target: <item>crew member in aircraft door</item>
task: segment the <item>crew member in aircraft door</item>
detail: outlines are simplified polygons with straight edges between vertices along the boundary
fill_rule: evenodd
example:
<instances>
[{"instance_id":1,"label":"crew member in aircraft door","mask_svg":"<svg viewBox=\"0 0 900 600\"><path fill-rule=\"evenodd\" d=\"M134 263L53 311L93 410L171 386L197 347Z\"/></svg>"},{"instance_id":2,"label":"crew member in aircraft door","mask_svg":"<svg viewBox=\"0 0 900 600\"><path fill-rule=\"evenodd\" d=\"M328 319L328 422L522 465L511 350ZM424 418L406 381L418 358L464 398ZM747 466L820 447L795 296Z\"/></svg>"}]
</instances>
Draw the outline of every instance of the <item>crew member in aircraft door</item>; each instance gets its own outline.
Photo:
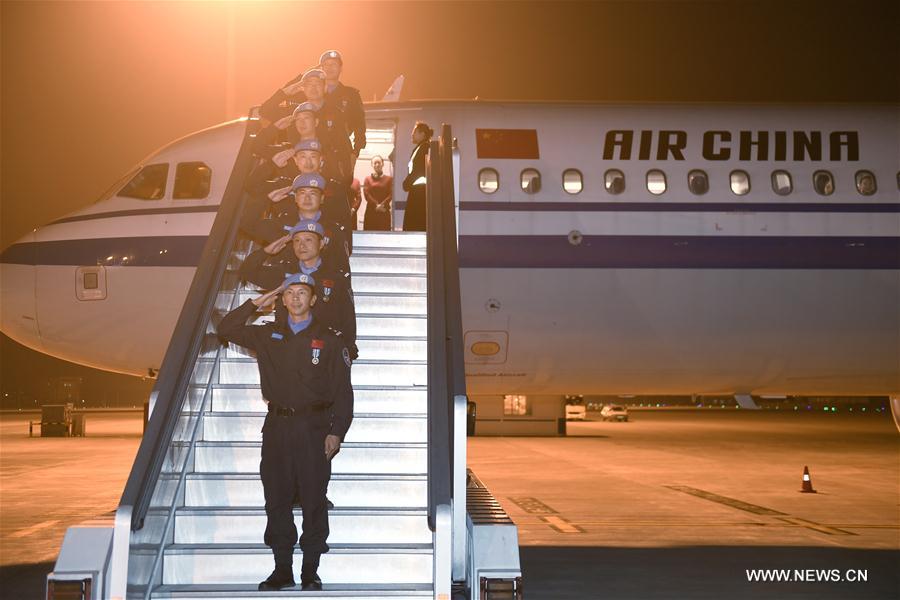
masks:
<instances>
[{"instance_id":1,"label":"crew member in aircraft door","mask_svg":"<svg viewBox=\"0 0 900 600\"><path fill-rule=\"evenodd\" d=\"M393 189L393 177L383 173L384 159L376 154L371 160L373 170L371 174L365 178L363 184L366 200L366 205L364 217L364 230L382 230L387 231L391 229L391 205Z\"/></svg>"},{"instance_id":2,"label":"crew member in aircraft door","mask_svg":"<svg viewBox=\"0 0 900 600\"><path fill-rule=\"evenodd\" d=\"M347 272L333 267L320 253L324 245L324 230L320 224L311 220L301 220L281 238L250 254L242 264L238 274L242 279L266 289L273 289L290 273L301 273L314 276L317 282L316 292L319 299L312 310L317 320L340 334L349 350L351 358L355 360L358 354L356 343L356 317L352 291Z\"/></svg>"},{"instance_id":3,"label":"crew member in aircraft door","mask_svg":"<svg viewBox=\"0 0 900 600\"><path fill-rule=\"evenodd\" d=\"M273 550L275 569L257 588L261 591L274 591L294 586L293 555L298 538L292 507L293 498L299 498L302 509L302 532L298 541L303 554L300 576L301 590L322 590L322 582L317 573L321 554L328 552L327 540L329 528L325 497L330 461L338 451L352 421L353 393L350 381L350 356L341 339L315 318L311 309L318 300L313 277L300 273L287 278L276 289L246 302L223 317L218 327L218 335L223 339L256 351L262 394L268 402L268 412L262 430L260 473L264 493L267 522L263 540ZM284 311L276 311L276 321L263 325L246 325L260 308L265 308L280 303Z\"/></svg>"},{"instance_id":4,"label":"crew member in aircraft door","mask_svg":"<svg viewBox=\"0 0 900 600\"><path fill-rule=\"evenodd\" d=\"M322 204L326 186L325 180L318 173L305 173L296 177L289 188L284 188L271 194L273 216L260 218L250 214L246 215L241 227L247 235L256 241L267 244L284 237L293 226L303 219L315 221L323 225L325 245L322 256L330 266L350 274L349 259L349 237L353 234L341 224L329 219L323 215ZM285 199L293 197L293 204Z\"/></svg>"},{"instance_id":5,"label":"crew member in aircraft door","mask_svg":"<svg viewBox=\"0 0 900 600\"><path fill-rule=\"evenodd\" d=\"M426 160L433 131L425 122L417 121L412 132L412 141L415 146L411 154L408 167L409 173L403 182L402 187L408 193L403 226L403 231L425 231L426 227Z\"/></svg>"}]
</instances>

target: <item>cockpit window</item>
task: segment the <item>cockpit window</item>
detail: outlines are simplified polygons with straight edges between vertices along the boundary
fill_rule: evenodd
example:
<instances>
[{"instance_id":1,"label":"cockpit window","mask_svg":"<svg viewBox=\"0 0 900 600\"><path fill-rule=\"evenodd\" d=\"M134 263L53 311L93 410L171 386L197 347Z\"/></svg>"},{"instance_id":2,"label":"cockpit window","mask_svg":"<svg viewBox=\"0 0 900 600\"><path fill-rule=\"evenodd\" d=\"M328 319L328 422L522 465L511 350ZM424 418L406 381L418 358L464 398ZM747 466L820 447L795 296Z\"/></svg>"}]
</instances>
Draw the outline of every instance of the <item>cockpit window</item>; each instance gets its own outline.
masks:
<instances>
[{"instance_id":1,"label":"cockpit window","mask_svg":"<svg viewBox=\"0 0 900 600\"><path fill-rule=\"evenodd\" d=\"M173 196L174 199L202 199L207 197L210 191L211 175L211 170L205 163L199 162L186 162L177 164Z\"/></svg>"},{"instance_id":2,"label":"cockpit window","mask_svg":"<svg viewBox=\"0 0 900 600\"><path fill-rule=\"evenodd\" d=\"M148 165L142 168L116 195L120 197L133 198L144 200L157 200L164 197L169 167L167 163L156 164Z\"/></svg>"}]
</instances>

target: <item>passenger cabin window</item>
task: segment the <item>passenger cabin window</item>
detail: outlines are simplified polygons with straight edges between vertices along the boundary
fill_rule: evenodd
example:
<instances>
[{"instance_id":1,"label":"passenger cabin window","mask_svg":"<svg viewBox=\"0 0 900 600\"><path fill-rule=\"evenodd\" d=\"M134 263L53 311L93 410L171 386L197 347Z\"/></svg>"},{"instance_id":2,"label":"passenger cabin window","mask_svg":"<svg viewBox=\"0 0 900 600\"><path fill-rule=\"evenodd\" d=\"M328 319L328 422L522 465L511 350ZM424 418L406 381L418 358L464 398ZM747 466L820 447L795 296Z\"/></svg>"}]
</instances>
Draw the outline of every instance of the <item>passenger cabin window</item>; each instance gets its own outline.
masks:
<instances>
[{"instance_id":1,"label":"passenger cabin window","mask_svg":"<svg viewBox=\"0 0 900 600\"><path fill-rule=\"evenodd\" d=\"M831 195L834 191L834 180L832 174L827 171L816 171L813 175L813 185L817 194L825 196Z\"/></svg>"},{"instance_id":2,"label":"passenger cabin window","mask_svg":"<svg viewBox=\"0 0 900 600\"><path fill-rule=\"evenodd\" d=\"M479 171L478 178L478 184L479 188L483 193L492 194L496 192L499 188L499 174L494 168L484 168Z\"/></svg>"},{"instance_id":3,"label":"passenger cabin window","mask_svg":"<svg viewBox=\"0 0 900 600\"><path fill-rule=\"evenodd\" d=\"M535 169L529 168L522 171L520 183L523 191L528 194L534 194L540 191L541 187L541 174Z\"/></svg>"},{"instance_id":4,"label":"passenger cabin window","mask_svg":"<svg viewBox=\"0 0 900 600\"><path fill-rule=\"evenodd\" d=\"M859 193L865 196L872 196L877 190L877 186L875 176L871 171L858 171L855 176L856 186Z\"/></svg>"},{"instance_id":5,"label":"passenger cabin window","mask_svg":"<svg viewBox=\"0 0 900 600\"><path fill-rule=\"evenodd\" d=\"M667 189L666 177L663 171L659 170L651 170L647 172L647 190L654 195L662 195Z\"/></svg>"},{"instance_id":6,"label":"passenger cabin window","mask_svg":"<svg viewBox=\"0 0 900 600\"><path fill-rule=\"evenodd\" d=\"M120 197L133 198L144 200L157 200L163 198L165 194L169 165L166 163L148 165L142 168L116 195Z\"/></svg>"},{"instance_id":7,"label":"passenger cabin window","mask_svg":"<svg viewBox=\"0 0 900 600\"><path fill-rule=\"evenodd\" d=\"M690 191L695 195L702 195L708 192L709 188L709 183L707 174L701 170L693 170L688 173L688 186Z\"/></svg>"},{"instance_id":8,"label":"passenger cabin window","mask_svg":"<svg viewBox=\"0 0 900 600\"><path fill-rule=\"evenodd\" d=\"M773 191L777 194L782 196L790 194L792 191L792 179L789 173L783 170L777 170L772 172L771 178Z\"/></svg>"},{"instance_id":9,"label":"passenger cabin window","mask_svg":"<svg viewBox=\"0 0 900 600\"><path fill-rule=\"evenodd\" d=\"M615 195L621 194L625 189L625 177L622 171L615 169L606 170L604 177L604 185L608 193Z\"/></svg>"},{"instance_id":10,"label":"passenger cabin window","mask_svg":"<svg viewBox=\"0 0 900 600\"><path fill-rule=\"evenodd\" d=\"M563 173L563 187L566 192L573 195L581 192L583 188L583 177L581 172L576 169L566 169Z\"/></svg>"},{"instance_id":11,"label":"passenger cabin window","mask_svg":"<svg viewBox=\"0 0 900 600\"><path fill-rule=\"evenodd\" d=\"M730 184L732 192L737 195L746 195L750 190L750 179L748 174L744 171L741 170L731 171L730 178Z\"/></svg>"},{"instance_id":12,"label":"passenger cabin window","mask_svg":"<svg viewBox=\"0 0 900 600\"><path fill-rule=\"evenodd\" d=\"M208 197L210 191L211 177L211 169L205 164L201 162L186 162L177 164L173 195L173 199L202 199Z\"/></svg>"}]
</instances>

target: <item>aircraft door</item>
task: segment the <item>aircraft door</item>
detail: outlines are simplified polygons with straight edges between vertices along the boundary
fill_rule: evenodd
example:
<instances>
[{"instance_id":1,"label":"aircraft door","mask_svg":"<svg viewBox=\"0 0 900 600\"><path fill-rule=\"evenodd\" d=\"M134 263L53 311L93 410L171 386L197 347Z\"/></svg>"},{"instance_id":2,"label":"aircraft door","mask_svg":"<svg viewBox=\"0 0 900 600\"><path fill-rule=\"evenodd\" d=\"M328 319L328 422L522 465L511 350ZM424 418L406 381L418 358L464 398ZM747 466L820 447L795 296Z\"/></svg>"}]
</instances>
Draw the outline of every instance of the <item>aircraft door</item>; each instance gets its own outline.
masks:
<instances>
[{"instance_id":1,"label":"aircraft door","mask_svg":"<svg viewBox=\"0 0 900 600\"><path fill-rule=\"evenodd\" d=\"M366 121L366 146L360 153L354 169L354 178L360 183L361 193L361 203L357 211L355 225L357 230L363 230L366 211L375 209L376 203L367 198L363 186L365 179L373 173L372 159L379 156L384 160L383 175L393 178L395 174L394 170L397 121L392 119L375 119ZM395 193L387 211L391 216L391 223L388 229L399 229L400 225L393 217L395 203L397 198ZM397 181L392 182L392 191L396 193Z\"/></svg>"}]
</instances>

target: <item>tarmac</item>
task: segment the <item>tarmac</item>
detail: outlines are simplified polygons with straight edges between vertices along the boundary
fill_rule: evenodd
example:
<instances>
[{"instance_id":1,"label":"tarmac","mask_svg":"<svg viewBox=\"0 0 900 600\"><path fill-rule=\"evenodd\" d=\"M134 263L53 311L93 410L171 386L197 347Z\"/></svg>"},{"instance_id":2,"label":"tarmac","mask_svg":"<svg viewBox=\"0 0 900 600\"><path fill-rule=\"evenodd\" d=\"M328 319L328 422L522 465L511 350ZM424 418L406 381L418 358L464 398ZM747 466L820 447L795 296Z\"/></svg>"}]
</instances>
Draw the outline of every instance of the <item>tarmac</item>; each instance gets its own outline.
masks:
<instances>
[{"instance_id":1,"label":"tarmac","mask_svg":"<svg viewBox=\"0 0 900 600\"><path fill-rule=\"evenodd\" d=\"M568 438L470 437L468 464L517 523L526 600L748 598L900 598L900 439L890 414L713 410L634 410L628 423L570 422ZM114 512L140 440L141 423L139 415L88 415L85 438L28 438L28 417L4 414L0 424L0 597L21 599L42 598L44 577L51 569L67 526ZM748 569L788 569L791 582L748 581ZM803 466L809 467L816 494L800 494Z\"/></svg>"}]
</instances>

